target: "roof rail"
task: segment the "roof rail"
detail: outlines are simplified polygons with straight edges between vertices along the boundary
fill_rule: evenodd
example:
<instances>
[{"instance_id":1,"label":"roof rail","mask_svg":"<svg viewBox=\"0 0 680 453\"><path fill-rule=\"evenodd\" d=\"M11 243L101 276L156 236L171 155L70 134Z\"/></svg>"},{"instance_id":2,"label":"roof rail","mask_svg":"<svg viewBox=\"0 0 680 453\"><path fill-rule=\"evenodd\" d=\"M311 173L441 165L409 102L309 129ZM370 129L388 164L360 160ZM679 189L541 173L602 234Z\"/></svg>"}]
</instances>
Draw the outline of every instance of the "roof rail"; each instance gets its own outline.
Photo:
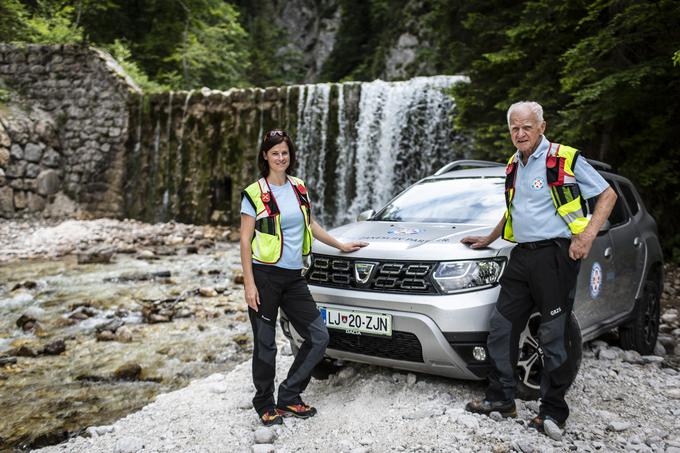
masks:
<instances>
[{"instance_id":1,"label":"roof rail","mask_svg":"<svg viewBox=\"0 0 680 453\"><path fill-rule=\"evenodd\" d=\"M611 165L600 161L588 158L587 157L587 162L589 163L596 169L604 171L611 172L613 171Z\"/></svg>"},{"instance_id":2,"label":"roof rail","mask_svg":"<svg viewBox=\"0 0 680 453\"><path fill-rule=\"evenodd\" d=\"M478 160L459 160L448 163L437 171L433 176L437 176L448 172L457 169L465 167L478 168L490 167L505 166L502 164L497 162Z\"/></svg>"}]
</instances>

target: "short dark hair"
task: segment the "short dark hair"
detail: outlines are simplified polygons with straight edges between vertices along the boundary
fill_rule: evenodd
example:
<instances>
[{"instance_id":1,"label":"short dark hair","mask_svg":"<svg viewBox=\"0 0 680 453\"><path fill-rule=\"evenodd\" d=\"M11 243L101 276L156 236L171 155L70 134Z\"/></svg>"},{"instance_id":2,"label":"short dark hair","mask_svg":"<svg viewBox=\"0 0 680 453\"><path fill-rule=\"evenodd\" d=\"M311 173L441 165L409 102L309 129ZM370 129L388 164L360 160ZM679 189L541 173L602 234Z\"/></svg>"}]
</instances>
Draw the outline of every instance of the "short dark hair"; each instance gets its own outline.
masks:
<instances>
[{"instance_id":1,"label":"short dark hair","mask_svg":"<svg viewBox=\"0 0 680 453\"><path fill-rule=\"evenodd\" d=\"M285 130L277 129L273 129L265 134L261 144L258 159L258 166L262 177L267 177L270 170L268 163L264 158L264 154L273 147L283 142L287 144L289 152L289 165L286 170L286 174L290 174L296 162L296 151L293 142Z\"/></svg>"}]
</instances>

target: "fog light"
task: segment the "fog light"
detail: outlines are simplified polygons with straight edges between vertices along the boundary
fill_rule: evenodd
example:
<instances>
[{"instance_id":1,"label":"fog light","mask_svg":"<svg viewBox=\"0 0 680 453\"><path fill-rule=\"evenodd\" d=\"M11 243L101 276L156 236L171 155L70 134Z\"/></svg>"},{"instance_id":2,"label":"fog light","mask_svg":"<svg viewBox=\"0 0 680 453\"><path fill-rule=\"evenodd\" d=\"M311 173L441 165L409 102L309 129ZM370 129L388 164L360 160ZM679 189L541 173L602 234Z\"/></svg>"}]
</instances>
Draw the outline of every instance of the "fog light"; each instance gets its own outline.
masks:
<instances>
[{"instance_id":1,"label":"fog light","mask_svg":"<svg viewBox=\"0 0 680 453\"><path fill-rule=\"evenodd\" d=\"M485 361L487 357L487 354L485 348L480 346L477 346L473 348L473 358L478 361Z\"/></svg>"}]
</instances>

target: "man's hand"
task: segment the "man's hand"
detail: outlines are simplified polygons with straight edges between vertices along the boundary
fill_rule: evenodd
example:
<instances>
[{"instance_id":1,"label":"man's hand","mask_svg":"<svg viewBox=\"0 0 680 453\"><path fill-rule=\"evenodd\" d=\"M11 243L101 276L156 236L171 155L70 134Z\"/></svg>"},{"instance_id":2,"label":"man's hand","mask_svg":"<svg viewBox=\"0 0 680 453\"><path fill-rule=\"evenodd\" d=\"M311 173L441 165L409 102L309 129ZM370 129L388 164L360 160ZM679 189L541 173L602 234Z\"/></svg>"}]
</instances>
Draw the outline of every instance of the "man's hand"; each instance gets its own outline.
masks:
<instances>
[{"instance_id":1,"label":"man's hand","mask_svg":"<svg viewBox=\"0 0 680 453\"><path fill-rule=\"evenodd\" d=\"M572 239L569 250L569 254L570 258L574 260L585 259L588 255L596 235L592 235L584 231L583 233L573 236Z\"/></svg>"},{"instance_id":2,"label":"man's hand","mask_svg":"<svg viewBox=\"0 0 680 453\"><path fill-rule=\"evenodd\" d=\"M369 243L362 241L355 241L353 242L343 243L339 246L340 251L348 253L349 252L353 252L358 250L368 245L369 245Z\"/></svg>"},{"instance_id":3,"label":"man's hand","mask_svg":"<svg viewBox=\"0 0 680 453\"><path fill-rule=\"evenodd\" d=\"M257 289L254 283L245 285L245 298L247 305L255 311L259 311L258 307L260 303L259 296Z\"/></svg>"},{"instance_id":4,"label":"man's hand","mask_svg":"<svg viewBox=\"0 0 680 453\"><path fill-rule=\"evenodd\" d=\"M461 243L468 245L474 249L484 248L488 246L492 241L488 236L468 236L461 239Z\"/></svg>"}]
</instances>

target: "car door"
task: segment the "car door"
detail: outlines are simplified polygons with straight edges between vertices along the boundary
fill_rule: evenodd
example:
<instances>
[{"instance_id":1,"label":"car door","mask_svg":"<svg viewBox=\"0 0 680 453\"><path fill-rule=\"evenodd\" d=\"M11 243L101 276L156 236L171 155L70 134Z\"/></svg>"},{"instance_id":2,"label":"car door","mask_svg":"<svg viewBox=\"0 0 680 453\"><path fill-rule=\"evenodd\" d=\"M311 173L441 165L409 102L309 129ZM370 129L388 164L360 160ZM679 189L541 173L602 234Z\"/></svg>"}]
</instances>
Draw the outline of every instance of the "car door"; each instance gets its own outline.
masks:
<instances>
[{"instance_id":1,"label":"car door","mask_svg":"<svg viewBox=\"0 0 680 453\"><path fill-rule=\"evenodd\" d=\"M645 246L641 238L636 217L641 215L637 201L629 187L624 186L629 183L623 181L609 181L617 193L618 197L616 205L618 224L609 230L612 244L612 255L615 269L613 299L605 301L607 318L614 318L630 312L634 308L636 294L643 276L645 255Z\"/></svg>"},{"instance_id":2,"label":"car door","mask_svg":"<svg viewBox=\"0 0 680 453\"><path fill-rule=\"evenodd\" d=\"M608 180L618 197L610 218L611 226L609 230L609 236L611 240L611 250L608 254L614 265L613 286L612 291L606 294L603 303L605 319L613 319L630 312L635 304L635 295L637 291L644 266L644 245L641 241L639 232L630 210L628 201L621 192L618 181Z\"/></svg>"},{"instance_id":3,"label":"car door","mask_svg":"<svg viewBox=\"0 0 680 453\"><path fill-rule=\"evenodd\" d=\"M607 317L608 309L605 302L614 299L614 284L615 266L612 252L613 248L612 239L608 229L599 232L593 243L587 258L582 261L577 281L577 289L574 309L582 330L587 334L591 328L595 328ZM588 200L589 211L593 213L596 198Z\"/></svg>"}]
</instances>

